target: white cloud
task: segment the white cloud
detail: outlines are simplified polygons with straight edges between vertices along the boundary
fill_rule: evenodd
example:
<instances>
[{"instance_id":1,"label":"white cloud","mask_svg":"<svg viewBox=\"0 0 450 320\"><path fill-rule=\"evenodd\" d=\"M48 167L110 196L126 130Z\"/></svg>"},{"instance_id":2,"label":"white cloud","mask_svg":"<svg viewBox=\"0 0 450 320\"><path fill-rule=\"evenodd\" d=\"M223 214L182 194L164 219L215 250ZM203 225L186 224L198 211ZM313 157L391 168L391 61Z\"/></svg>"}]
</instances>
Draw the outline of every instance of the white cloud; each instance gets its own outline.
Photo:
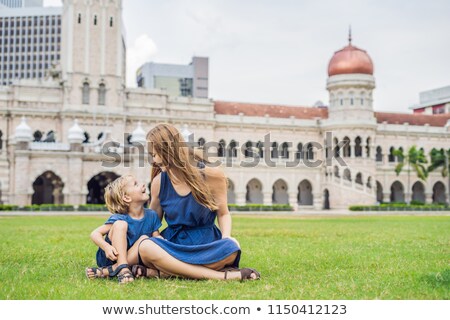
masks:
<instances>
[{"instance_id":1,"label":"white cloud","mask_svg":"<svg viewBox=\"0 0 450 320\"><path fill-rule=\"evenodd\" d=\"M146 34L142 34L137 37L132 46L128 47L127 52L127 87L136 87L136 70L145 63L150 61L156 54L158 50L156 45L154 41Z\"/></svg>"}]
</instances>

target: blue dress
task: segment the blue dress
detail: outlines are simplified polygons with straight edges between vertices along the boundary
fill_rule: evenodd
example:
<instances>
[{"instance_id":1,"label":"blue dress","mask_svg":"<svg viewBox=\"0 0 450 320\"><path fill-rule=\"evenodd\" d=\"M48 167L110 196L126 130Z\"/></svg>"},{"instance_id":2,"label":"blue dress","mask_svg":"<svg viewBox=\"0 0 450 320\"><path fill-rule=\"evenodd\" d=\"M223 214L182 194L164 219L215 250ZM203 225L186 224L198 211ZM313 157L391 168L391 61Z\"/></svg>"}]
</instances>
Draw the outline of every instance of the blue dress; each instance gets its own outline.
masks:
<instances>
[{"instance_id":1,"label":"blue dress","mask_svg":"<svg viewBox=\"0 0 450 320\"><path fill-rule=\"evenodd\" d=\"M175 258L186 263L204 265L220 261L234 253L237 252L238 254L232 266L238 267L241 253L240 249L236 243L230 239L222 239L222 234L214 222L217 214L204 206L197 202L191 193L185 196L180 196L175 190L169 178L167 172L161 172L161 180L159 198L161 206L165 214L165 217L168 227L160 233L165 239L155 238L150 239Z\"/></svg>"},{"instance_id":2,"label":"blue dress","mask_svg":"<svg viewBox=\"0 0 450 320\"><path fill-rule=\"evenodd\" d=\"M127 250L129 250L139 238L140 236L145 235L151 237L153 232L157 231L161 226L161 222L156 212L153 210L145 208L144 211L144 217L141 219L133 219L130 215L126 214L112 214L104 224L113 224L117 221L124 221L128 224L127 235L126 234L127 242ZM99 267L103 267L113 265L116 261L109 260L106 256L105 252L99 248L96 255L97 264ZM107 233L105 240L107 243L112 244Z\"/></svg>"}]
</instances>

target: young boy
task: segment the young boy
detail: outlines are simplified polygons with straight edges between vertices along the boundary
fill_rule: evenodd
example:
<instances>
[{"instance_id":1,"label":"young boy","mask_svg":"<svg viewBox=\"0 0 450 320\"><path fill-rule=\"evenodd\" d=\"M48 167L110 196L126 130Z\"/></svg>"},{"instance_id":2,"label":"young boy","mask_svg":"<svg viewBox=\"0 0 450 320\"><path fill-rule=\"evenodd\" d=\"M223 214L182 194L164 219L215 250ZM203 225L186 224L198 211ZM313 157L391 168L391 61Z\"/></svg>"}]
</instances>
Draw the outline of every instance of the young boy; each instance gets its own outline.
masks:
<instances>
[{"instance_id":1,"label":"young boy","mask_svg":"<svg viewBox=\"0 0 450 320\"><path fill-rule=\"evenodd\" d=\"M107 208L112 214L105 224L95 229L91 234L92 241L99 247L96 257L98 267L91 267L86 269L86 275L89 279L111 277L117 277L120 284L134 281L134 277L129 266L138 264L138 245L144 239L150 237L161 237L158 230L161 226L161 222L156 212L150 209L144 208L144 204L148 201L149 197L144 184L139 184L132 175L127 175L118 178L105 187L105 200Z\"/></svg>"}]
</instances>

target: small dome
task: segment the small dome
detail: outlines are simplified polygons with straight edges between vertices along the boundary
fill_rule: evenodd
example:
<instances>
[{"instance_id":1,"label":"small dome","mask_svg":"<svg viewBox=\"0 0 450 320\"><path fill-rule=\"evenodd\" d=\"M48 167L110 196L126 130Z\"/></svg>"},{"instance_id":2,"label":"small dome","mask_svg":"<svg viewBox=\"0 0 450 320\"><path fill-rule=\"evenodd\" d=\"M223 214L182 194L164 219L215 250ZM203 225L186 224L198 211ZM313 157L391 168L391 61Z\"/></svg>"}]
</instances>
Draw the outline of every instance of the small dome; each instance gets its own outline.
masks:
<instances>
[{"instance_id":1,"label":"small dome","mask_svg":"<svg viewBox=\"0 0 450 320\"><path fill-rule=\"evenodd\" d=\"M137 143L145 145L146 141L146 133L143 129L141 125L141 123L139 120L137 128L132 132L132 135L130 141L131 144Z\"/></svg>"},{"instance_id":2,"label":"small dome","mask_svg":"<svg viewBox=\"0 0 450 320\"><path fill-rule=\"evenodd\" d=\"M75 118L73 126L69 129L68 134L68 139L69 143L79 143L81 144L85 139L84 131L82 130L78 124L78 120L76 119Z\"/></svg>"},{"instance_id":3,"label":"small dome","mask_svg":"<svg viewBox=\"0 0 450 320\"><path fill-rule=\"evenodd\" d=\"M25 117L23 116L21 120L21 123L16 127L15 132L15 140L18 142L31 142L33 139L32 131L30 127L27 125Z\"/></svg>"},{"instance_id":4,"label":"small dome","mask_svg":"<svg viewBox=\"0 0 450 320\"><path fill-rule=\"evenodd\" d=\"M186 124L184 125L183 126L183 127L181 131L182 136L185 142L189 142L189 137L192 133L188 130L188 125Z\"/></svg>"},{"instance_id":5,"label":"small dome","mask_svg":"<svg viewBox=\"0 0 450 320\"><path fill-rule=\"evenodd\" d=\"M366 74L373 75L374 68L373 63L370 57L367 52L352 45L351 42L351 35L349 38L349 44L341 50L335 52L329 63L328 68L328 75L330 76L342 74Z\"/></svg>"}]
</instances>

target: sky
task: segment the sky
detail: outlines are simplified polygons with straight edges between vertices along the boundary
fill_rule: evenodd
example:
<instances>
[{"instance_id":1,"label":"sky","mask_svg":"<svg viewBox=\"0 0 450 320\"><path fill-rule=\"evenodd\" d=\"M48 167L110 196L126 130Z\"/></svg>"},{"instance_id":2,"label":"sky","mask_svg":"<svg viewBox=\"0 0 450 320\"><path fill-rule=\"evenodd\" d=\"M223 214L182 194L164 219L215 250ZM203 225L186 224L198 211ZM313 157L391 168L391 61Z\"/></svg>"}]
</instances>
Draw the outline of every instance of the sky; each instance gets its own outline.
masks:
<instances>
[{"instance_id":1,"label":"sky","mask_svg":"<svg viewBox=\"0 0 450 320\"><path fill-rule=\"evenodd\" d=\"M188 64L194 56L209 56L209 80L210 98L217 100L300 106L311 106L319 100L328 105L328 94L326 86L328 64L335 51L340 50L348 44L348 31L351 24L353 45L367 51L373 61L376 86L374 93L374 110L379 111L412 113L409 107L419 103L419 92L450 85L450 0L420 0L400 1L378 0L308 0L134 0L123 0L123 15L126 32L127 54L127 86L135 87L135 71L143 63L151 61L159 63ZM44 0L45 5L61 5L61 0Z\"/></svg>"}]
</instances>

